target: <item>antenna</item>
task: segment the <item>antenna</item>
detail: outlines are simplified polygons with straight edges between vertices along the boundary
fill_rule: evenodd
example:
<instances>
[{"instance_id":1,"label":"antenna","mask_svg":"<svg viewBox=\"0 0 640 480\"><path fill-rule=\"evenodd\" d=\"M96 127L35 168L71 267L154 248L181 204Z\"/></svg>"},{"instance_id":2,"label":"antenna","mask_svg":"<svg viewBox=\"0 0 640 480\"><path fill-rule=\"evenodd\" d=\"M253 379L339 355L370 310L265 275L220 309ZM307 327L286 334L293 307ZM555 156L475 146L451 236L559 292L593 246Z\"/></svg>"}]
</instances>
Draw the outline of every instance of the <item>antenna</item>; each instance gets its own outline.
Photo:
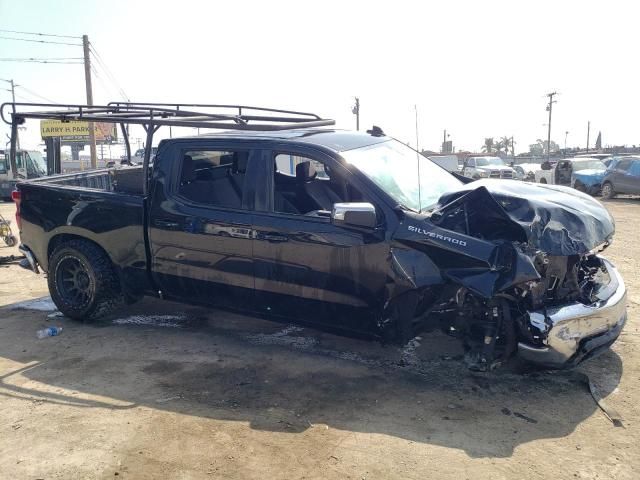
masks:
<instances>
[{"instance_id":1,"label":"antenna","mask_svg":"<svg viewBox=\"0 0 640 480\"><path fill-rule=\"evenodd\" d=\"M419 205L418 212L422 211L421 202L421 190L420 167L420 155L419 146L418 123L418 113L417 106L418 105L414 104L415 114L415 124L416 144L417 166L418 188L418 195Z\"/></svg>"}]
</instances>

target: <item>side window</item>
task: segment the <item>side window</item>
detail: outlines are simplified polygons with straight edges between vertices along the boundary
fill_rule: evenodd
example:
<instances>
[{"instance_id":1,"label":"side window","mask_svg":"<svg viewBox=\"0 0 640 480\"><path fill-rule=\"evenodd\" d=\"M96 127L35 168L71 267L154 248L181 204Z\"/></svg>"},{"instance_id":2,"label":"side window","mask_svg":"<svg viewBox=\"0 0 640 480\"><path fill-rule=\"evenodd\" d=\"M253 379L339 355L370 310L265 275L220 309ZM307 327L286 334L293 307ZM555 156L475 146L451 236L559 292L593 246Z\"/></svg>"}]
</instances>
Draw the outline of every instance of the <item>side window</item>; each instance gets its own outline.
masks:
<instances>
[{"instance_id":1,"label":"side window","mask_svg":"<svg viewBox=\"0 0 640 480\"><path fill-rule=\"evenodd\" d=\"M616 169L620 171L625 172L628 170L631 165L631 160L627 159L626 159L618 162Z\"/></svg>"},{"instance_id":2,"label":"side window","mask_svg":"<svg viewBox=\"0 0 640 480\"><path fill-rule=\"evenodd\" d=\"M360 193L347 180L344 175L315 159L288 153L277 153L274 158L274 212L321 217L329 217L334 203L365 201Z\"/></svg>"},{"instance_id":3,"label":"side window","mask_svg":"<svg viewBox=\"0 0 640 480\"><path fill-rule=\"evenodd\" d=\"M640 160L635 160L629 169L629 173L634 176L639 177L640 177Z\"/></svg>"},{"instance_id":4,"label":"side window","mask_svg":"<svg viewBox=\"0 0 640 480\"><path fill-rule=\"evenodd\" d=\"M246 171L249 155L249 151L195 150L187 150L182 153L178 192L182 197L193 202L206 205L227 208L242 209Z\"/></svg>"},{"instance_id":5,"label":"side window","mask_svg":"<svg viewBox=\"0 0 640 480\"><path fill-rule=\"evenodd\" d=\"M8 166L7 165L8 161L6 156L2 153L0 153L0 174L6 174L8 170Z\"/></svg>"},{"instance_id":6,"label":"side window","mask_svg":"<svg viewBox=\"0 0 640 480\"><path fill-rule=\"evenodd\" d=\"M468 162L468 166L472 168L474 168L476 167L476 163L475 159L469 159Z\"/></svg>"},{"instance_id":7,"label":"side window","mask_svg":"<svg viewBox=\"0 0 640 480\"><path fill-rule=\"evenodd\" d=\"M22 168L24 167L23 158L23 152L16 152L16 167L18 168Z\"/></svg>"}]
</instances>

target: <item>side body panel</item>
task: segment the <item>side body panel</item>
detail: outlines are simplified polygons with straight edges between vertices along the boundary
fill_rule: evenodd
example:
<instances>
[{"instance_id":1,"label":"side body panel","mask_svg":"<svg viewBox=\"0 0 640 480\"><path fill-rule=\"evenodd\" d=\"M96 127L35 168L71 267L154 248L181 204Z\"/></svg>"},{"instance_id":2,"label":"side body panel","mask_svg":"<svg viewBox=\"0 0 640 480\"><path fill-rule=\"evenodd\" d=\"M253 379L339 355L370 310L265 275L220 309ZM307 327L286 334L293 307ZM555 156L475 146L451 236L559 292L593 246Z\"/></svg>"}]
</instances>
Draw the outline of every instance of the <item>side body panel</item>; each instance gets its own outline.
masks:
<instances>
[{"instance_id":1,"label":"side body panel","mask_svg":"<svg viewBox=\"0 0 640 480\"><path fill-rule=\"evenodd\" d=\"M233 148L237 144L202 140L175 141L156 157L156 169L153 176L148 224L152 277L165 296L215 305L250 309L253 301L253 272L251 224L252 216L247 203L244 209L229 209L193 203L177 195L177 185L183 152L188 148L201 150Z\"/></svg>"},{"instance_id":2,"label":"side body panel","mask_svg":"<svg viewBox=\"0 0 640 480\"><path fill-rule=\"evenodd\" d=\"M40 265L46 272L52 243L58 240L60 235L73 235L91 240L99 245L109 256L119 272L126 290L132 293L142 293L151 289L148 282L144 232L144 202L142 197L105 191L27 182L18 184L21 195L21 209L22 226L20 234L22 243L32 251Z\"/></svg>"}]
</instances>

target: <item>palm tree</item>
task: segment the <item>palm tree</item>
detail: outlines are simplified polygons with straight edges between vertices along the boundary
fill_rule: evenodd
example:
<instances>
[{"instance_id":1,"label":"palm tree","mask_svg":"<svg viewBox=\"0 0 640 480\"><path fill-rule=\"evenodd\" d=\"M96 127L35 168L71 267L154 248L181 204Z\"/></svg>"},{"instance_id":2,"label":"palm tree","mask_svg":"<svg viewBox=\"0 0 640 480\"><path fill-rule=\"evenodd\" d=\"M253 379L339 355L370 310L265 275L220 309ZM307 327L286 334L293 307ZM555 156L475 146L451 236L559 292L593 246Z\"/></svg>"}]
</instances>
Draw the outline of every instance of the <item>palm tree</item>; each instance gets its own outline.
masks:
<instances>
[{"instance_id":1,"label":"palm tree","mask_svg":"<svg viewBox=\"0 0 640 480\"><path fill-rule=\"evenodd\" d=\"M482 148L482 152L487 153L493 153L494 147L494 138L492 137L487 137L489 138L485 138L484 144Z\"/></svg>"},{"instance_id":2,"label":"palm tree","mask_svg":"<svg viewBox=\"0 0 640 480\"><path fill-rule=\"evenodd\" d=\"M504 145L505 152L508 156L510 148L508 147L511 147L511 154L515 156L515 152L513 150L512 137L504 136L500 139L500 144Z\"/></svg>"}]
</instances>

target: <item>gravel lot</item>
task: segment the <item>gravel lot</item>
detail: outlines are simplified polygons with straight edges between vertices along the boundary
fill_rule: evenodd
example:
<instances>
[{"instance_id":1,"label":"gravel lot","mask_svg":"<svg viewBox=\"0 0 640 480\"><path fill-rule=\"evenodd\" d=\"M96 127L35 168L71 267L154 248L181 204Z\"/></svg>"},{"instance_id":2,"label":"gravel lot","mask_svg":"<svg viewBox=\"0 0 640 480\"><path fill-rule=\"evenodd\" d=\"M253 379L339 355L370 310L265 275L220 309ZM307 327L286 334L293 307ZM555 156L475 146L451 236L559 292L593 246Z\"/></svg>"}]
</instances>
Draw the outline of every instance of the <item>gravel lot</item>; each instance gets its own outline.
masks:
<instances>
[{"instance_id":1,"label":"gravel lot","mask_svg":"<svg viewBox=\"0 0 640 480\"><path fill-rule=\"evenodd\" d=\"M238 315L148 299L97 324L84 324L58 317L47 296L45 279L12 265L0 267L0 477L13 479L128 478L295 478L386 479L391 478L486 479L640 478L640 339L637 320L640 307L640 249L635 237L640 216L640 198L625 198L605 202L617 221L617 236L607 255L621 270L629 290L629 324L612 350L571 372L500 372L474 375L461 364L458 343L442 335L428 336L401 349ZM581 374L586 374L623 418L622 426L614 426L596 405ZM36 340L35 331L51 324L63 326L62 336ZM0 213L12 217L14 205L0 203ZM18 252L1 246L0 256Z\"/></svg>"}]
</instances>

